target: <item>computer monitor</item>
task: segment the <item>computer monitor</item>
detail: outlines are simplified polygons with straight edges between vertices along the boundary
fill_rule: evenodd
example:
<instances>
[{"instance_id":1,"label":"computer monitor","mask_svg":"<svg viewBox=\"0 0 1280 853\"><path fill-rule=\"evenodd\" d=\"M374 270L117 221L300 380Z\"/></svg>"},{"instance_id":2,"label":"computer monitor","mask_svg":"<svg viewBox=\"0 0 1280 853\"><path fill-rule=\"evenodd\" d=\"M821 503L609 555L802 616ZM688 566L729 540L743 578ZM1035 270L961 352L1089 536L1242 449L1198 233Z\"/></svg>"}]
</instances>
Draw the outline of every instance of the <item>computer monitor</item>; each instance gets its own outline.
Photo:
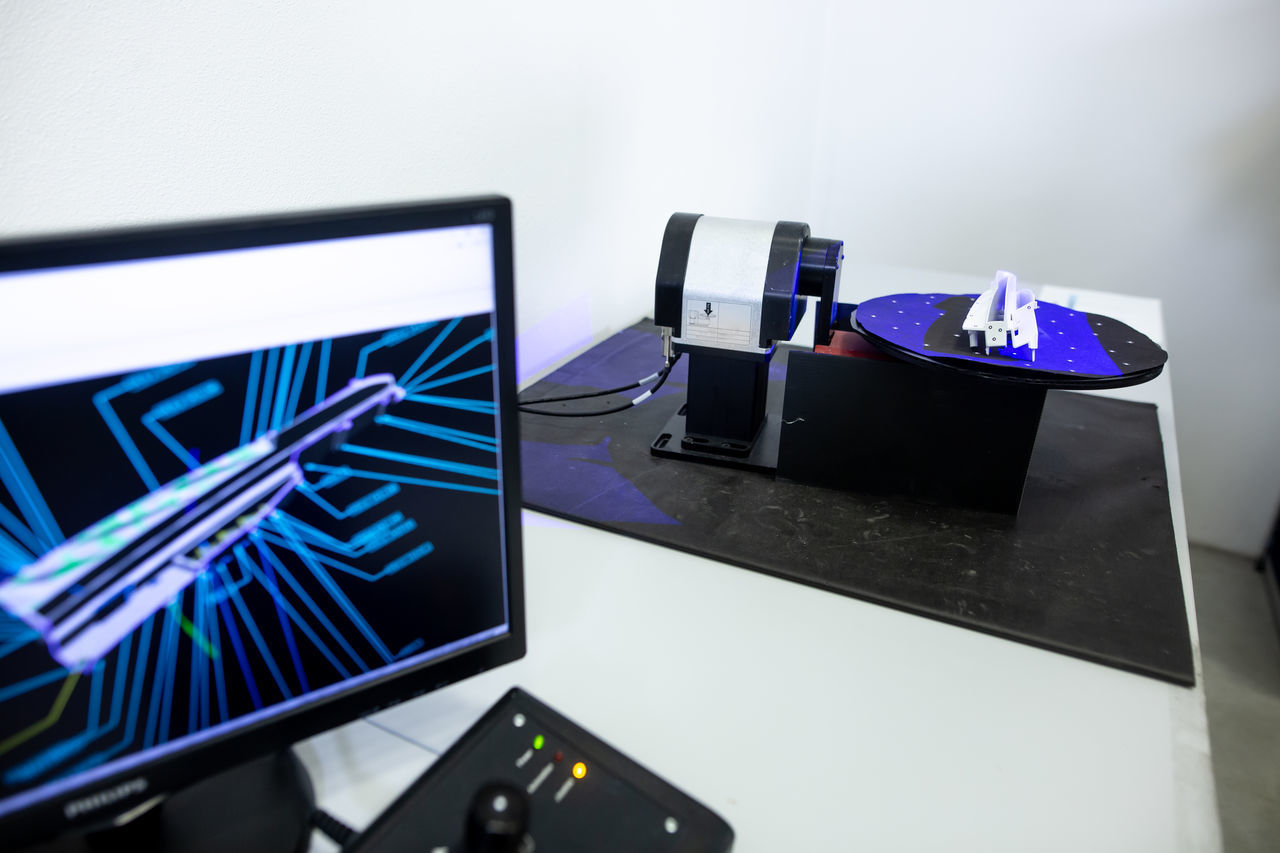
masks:
<instances>
[{"instance_id":1,"label":"computer monitor","mask_svg":"<svg viewBox=\"0 0 1280 853\"><path fill-rule=\"evenodd\" d=\"M8 843L88 826L356 717L520 657L525 647L520 537L510 203L488 197L37 239L0 245L0 837Z\"/></svg>"}]
</instances>

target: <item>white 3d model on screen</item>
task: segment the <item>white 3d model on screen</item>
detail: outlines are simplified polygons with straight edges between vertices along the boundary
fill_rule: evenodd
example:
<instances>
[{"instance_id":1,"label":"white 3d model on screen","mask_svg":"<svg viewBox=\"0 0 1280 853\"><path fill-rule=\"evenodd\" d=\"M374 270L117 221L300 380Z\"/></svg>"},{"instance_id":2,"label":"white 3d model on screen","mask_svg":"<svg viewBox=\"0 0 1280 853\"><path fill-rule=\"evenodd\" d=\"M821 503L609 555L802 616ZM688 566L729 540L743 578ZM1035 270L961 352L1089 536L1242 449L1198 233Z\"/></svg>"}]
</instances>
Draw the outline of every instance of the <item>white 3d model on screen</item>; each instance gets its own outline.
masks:
<instances>
[{"instance_id":1,"label":"white 3d model on screen","mask_svg":"<svg viewBox=\"0 0 1280 853\"><path fill-rule=\"evenodd\" d=\"M303 451L332 436L351 431L358 416L402 400L407 394L388 373L349 380L347 386L284 425L224 454L145 495L65 541L0 584L0 606L41 633L55 659L70 670L91 667L157 611L167 606L217 558L258 526L304 479L299 459Z\"/></svg>"}]
</instances>

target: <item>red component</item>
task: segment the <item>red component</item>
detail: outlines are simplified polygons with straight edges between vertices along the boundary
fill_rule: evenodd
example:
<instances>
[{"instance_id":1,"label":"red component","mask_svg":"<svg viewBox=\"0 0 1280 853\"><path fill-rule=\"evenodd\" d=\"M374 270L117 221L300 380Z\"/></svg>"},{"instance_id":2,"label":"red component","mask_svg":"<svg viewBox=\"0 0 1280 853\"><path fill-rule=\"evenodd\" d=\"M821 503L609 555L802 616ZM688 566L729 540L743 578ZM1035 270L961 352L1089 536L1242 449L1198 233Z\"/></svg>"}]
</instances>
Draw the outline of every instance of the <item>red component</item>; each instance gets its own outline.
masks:
<instances>
[{"instance_id":1,"label":"red component","mask_svg":"<svg viewBox=\"0 0 1280 853\"><path fill-rule=\"evenodd\" d=\"M555 762L561 762L563 759L563 754L561 751L557 751L554 753L553 760Z\"/></svg>"},{"instance_id":2,"label":"red component","mask_svg":"<svg viewBox=\"0 0 1280 853\"><path fill-rule=\"evenodd\" d=\"M858 333L837 330L833 333L830 345L815 347L814 351L818 353L863 358L893 362L898 360L882 352Z\"/></svg>"}]
</instances>

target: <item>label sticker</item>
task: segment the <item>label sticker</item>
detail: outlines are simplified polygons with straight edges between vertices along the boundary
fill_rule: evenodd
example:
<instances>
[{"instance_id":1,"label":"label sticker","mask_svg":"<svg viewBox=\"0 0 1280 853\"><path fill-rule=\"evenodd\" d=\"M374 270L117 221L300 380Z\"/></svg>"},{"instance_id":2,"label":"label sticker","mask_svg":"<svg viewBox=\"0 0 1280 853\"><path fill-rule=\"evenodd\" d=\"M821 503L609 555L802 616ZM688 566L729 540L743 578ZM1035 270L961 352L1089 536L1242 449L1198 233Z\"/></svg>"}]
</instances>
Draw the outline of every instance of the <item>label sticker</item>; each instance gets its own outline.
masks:
<instances>
[{"instance_id":1,"label":"label sticker","mask_svg":"<svg viewBox=\"0 0 1280 853\"><path fill-rule=\"evenodd\" d=\"M691 299L686 301L686 313L683 337L688 343L738 349L756 349L757 332L753 329L751 305L737 302L696 300Z\"/></svg>"}]
</instances>

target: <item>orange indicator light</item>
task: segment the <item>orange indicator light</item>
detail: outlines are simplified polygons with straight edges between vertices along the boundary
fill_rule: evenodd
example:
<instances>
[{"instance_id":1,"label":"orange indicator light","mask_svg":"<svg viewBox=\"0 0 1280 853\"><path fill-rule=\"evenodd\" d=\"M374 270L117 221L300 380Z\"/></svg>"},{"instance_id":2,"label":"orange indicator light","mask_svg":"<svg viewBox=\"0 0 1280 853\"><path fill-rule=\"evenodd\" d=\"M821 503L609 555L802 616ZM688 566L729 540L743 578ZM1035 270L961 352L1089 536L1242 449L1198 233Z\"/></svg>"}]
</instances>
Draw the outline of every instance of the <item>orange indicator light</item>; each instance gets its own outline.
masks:
<instances>
[{"instance_id":1,"label":"orange indicator light","mask_svg":"<svg viewBox=\"0 0 1280 853\"><path fill-rule=\"evenodd\" d=\"M572 774L575 779L581 779L585 777L587 770L586 765L582 762L576 762L572 769Z\"/></svg>"}]
</instances>

